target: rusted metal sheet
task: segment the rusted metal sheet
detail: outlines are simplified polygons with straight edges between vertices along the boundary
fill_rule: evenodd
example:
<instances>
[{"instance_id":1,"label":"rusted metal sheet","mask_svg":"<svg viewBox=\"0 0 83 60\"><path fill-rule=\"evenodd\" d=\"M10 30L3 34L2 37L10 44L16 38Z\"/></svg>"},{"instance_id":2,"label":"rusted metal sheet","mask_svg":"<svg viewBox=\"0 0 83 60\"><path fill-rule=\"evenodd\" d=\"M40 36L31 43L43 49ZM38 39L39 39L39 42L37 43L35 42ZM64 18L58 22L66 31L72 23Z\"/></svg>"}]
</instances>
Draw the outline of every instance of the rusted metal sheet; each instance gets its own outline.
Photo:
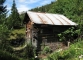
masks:
<instances>
[{"instance_id":1,"label":"rusted metal sheet","mask_svg":"<svg viewBox=\"0 0 83 60\"><path fill-rule=\"evenodd\" d=\"M77 24L73 22L63 15L59 14L44 13L34 12L28 11L27 13L30 19L33 23L40 24L44 24L57 25L77 25Z\"/></svg>"}]
</instances>

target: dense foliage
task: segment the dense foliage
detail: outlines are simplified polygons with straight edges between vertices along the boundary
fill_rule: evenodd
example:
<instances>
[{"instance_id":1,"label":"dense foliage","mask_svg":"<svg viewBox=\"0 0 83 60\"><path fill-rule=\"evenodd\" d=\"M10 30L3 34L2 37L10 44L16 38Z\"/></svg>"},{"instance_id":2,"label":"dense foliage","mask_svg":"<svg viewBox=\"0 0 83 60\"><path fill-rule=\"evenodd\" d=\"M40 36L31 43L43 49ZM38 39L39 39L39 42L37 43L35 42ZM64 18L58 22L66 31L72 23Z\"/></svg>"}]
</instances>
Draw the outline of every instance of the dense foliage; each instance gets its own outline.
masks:
<instances>
[{"instance_id":1,"label":"dense foliage","mask_svg":"<svg viewBox=\"0 0 83 60\"><path fill-rule=\"evenodd\" d=\"M8 23L9 28L17 28L21 27L21 19L20 19L18 11L16 7L15 0L13 0L12 8L11 9L11 13L9 17L8 18L8 22L9 24Z\"/></svg>"},{"instance_id":2,"label":"dense foliage","mask_svg":"<svg viewBox=\"0 0 83 60\"><path fill-rule=\"evenodd\" d=\"M21 23L20 23L22 27L24 27L23 20L24 20L25 12L21 12L19 15L21 19Z\"/></svg>"},{"instance_id":3,"label":"dense foliage","mask_svg":"<svg viewBox=\"0 0 83 60\"><path fill-rule=\"evenodd\" d=\"M0 0L0 43L2 46L5 45L4 41L5 43L7 39L9 35L8 35L10 31L9 29L8 31L8 26L6 24L6 11L7 13L6 8L7 7L3 6L3 5L5 1L6 0Z\"/></svg>"},{"instance_id":4,"label":"dense foliage","mask_svg":"<svg viewBox=\"0 0 83 60\"><path fill-rule=\"evenodd\" d=\"M0 60L24 60L18 57L13 54L9 53L6 51L0 50Z\"/></svg>"},{"instance_id":5,"label":"dense foliage","mask_svg":"<svg viewBox=\"0 0 83 60\"><path fill-rule=\"evenodd\" d=\"M80 42L77 42L71 45L69 49L64 50L60 50L56 51L48 56L45 60L77 60L80 59L78 60L83 59L82 54L83 56L83 51L82 53L83 49L83 45L82 47L83 41L78 41ZM78 57L81 56L81 58Z\"/></svg>"},{"instance_id":6,"label":"dense foliage","mask_svg":"<svg viewBox=\"0 0 83 60\"><path fill-rule=\"evenodd\" d=\"M62 41L67 42L68 41L72 42L73 41L80 36L80 29L77 29L76 31L75 27L72 27L63 32L58 34L59 40Z\"/></svg>"},{"instance_id":7,"label":"dense foliage","mask_svg":"<svg viewBox=\"0 0 83 60\"><path fill-rule=\"evenodd\" d=\"M6 0L0 0L0 14L1 14L6 11L6 8L5 10L6 6L4 7L3 5L5 1Z\"/></svg>"},{"instance_id":8,"label":"dense foliage","mask_svg":"<svg viewBox=\"0 0 83 60\"><path fill-rule=\"evenodd\" d=\"M7 52L10 51L9 43L8 42L8 38L10 33L10 29L9 31L8 27L6 23L7 21L6 17L7 9L6 11L6 6L4 6L4 4L5 0L0 0L0 60L10 60L8 59L13 60L13 59L16 60L19 58L12 57L14 56Z\"/></svg>"}]
</instances>

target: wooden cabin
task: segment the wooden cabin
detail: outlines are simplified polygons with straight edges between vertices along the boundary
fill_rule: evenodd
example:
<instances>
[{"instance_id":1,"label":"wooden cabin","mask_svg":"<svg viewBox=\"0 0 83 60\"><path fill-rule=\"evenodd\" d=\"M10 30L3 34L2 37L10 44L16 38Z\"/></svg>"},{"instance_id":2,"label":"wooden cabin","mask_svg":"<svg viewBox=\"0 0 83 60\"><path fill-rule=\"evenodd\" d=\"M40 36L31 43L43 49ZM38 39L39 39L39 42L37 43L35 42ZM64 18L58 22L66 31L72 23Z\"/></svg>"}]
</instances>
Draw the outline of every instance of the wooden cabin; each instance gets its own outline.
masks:
<instances>
[{"instance_id":1,"label":"wooden cabin","mask_svg":"<svg viewBox=\"0 0 83 60\"><path fill-rule=\"evenodd\" d=\"M56 43L58 40L57 36L58 37L57 33L58 34L73 26L76 26L77 24L73 22L63 15L59 14L46 13L34 12L28 11L25 15L24 20L25 25L26 23L26 37L29 43L30 42L31 42L33 46L38 47L36 48L41 49L42 45L45 45L50 47L54 49L56 49L56 44L58 43Z\"/></svg>"}]
</instances>

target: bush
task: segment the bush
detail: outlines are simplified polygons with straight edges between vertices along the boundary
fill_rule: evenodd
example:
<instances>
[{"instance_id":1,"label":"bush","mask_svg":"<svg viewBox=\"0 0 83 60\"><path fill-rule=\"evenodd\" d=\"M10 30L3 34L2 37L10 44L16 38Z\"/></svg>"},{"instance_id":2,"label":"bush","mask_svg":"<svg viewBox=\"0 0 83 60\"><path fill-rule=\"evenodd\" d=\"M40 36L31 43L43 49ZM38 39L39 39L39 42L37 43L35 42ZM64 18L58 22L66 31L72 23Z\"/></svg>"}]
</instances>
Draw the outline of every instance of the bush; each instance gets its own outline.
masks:
<instances>
[{"instance_id":1,"label":"bush","mask_svg":"<svg viewBox=\"0 0 83 60\"><path fill-rule=\"evenodd\" d=\"M6 51L0 50L0 60L21 60L23 59L19 58L12 54Z\"/></svg>"},{"instance_id":2,"label":"bush","mask_svg":"<svg viewBox=\"0 0 83 60\"><path fill-rule=\"evenodd\" d=\"M58 52L56 52L52 54L48 57L51 58L47 60L55 60L53 59L57 60L58 58Z\"/></svg>"},{"instance_id":3,"label":"bush","mask_svg":"<svg viewBox=\"0 0 83 60\"><path fill-rule=\"evenodd\" d=\"M44 52L46 54L51 52L51 50L49 46L45 46L43 50L43 54Z\"/></svg>"},{"instance_id":4,"label":"bush","mask_svg":"<svg viewBox=\"0 0 83 60\"><path fill-rule=\"evenodd\" d=\"M48 60L62 60L60 59L65 60L69 60L77 58L81 55L83 55L83 44L82 46L83 42L83 41L80 41L75 43L71 45L70 44L70 48L66 50L64 50L57 52L56 51L47 57Z\"/></svg>"},{"instance_id":5,"label":"bush","mask_svg":"<svg viewBox=\"0 0 83 60\"><path fill-rule=\"evenodd\" d=\"M25 57L28 58L34 58L35 51L33 46L30 44L28 44L24 51L25 51L24 54Z\"/></svg>"}]
</instances>

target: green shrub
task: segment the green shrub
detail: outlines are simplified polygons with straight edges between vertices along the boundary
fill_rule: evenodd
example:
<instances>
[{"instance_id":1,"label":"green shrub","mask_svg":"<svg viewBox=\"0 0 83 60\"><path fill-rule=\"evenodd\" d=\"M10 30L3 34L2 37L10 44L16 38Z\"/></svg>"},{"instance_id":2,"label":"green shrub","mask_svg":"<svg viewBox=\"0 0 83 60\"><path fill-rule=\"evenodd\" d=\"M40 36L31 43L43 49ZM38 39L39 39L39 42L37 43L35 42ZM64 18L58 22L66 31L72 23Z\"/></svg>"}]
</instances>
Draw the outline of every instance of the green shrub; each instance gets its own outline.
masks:
<instances>
[{"instance_id":1,"label":"green shrub","mask_svg":"<svg viewBox=\"0 0 83 60\"><path fill-rule=\"evenodd\" d=\"M55 54L53 54L50 56L52 60L55 60L53 59L57 60L58 56L58 53L56 51Z\"/></svg>"},{"instance_id":2,"label":"green shrub","mask_svg":"<svg viewBox=\"0 0 83 60\"><path fill-rule=\"evenodd\" d=\"M43 50L43 54L44 52L46 54L51 52L51 50L49 46L45 46Z\"/></svg>"},{"instance_id":3,"label":"green shrub","mask_svg":"<svg viewBox=\"0 0 83 60\"><path fill-rule=\"evenodd\" d=\"M25 53L24 51L24 57L27 58L34 58L35 52L34 47L30 44L29 43L25 49L24 48Z\"/></svg>"},{"instance_id":4,"label":"green shrub","mask_svg":"<svg viewBox=\"0 0 83 60\"><path fill-rule=\"evenodd\" d=\"M62 60L60 59L65 60L77 59L76 58L78 59L79 56L82 55L83 55L83 41L80 41L75 43L69 46L71 47L68 49L57 52L56 51L51 54L46 58L49 60Z\"/></svg>"},{"instance_id":5,"label":"green shrub","mask_svg":"<svg viewBox=\"0 0 83 60\"><path fill-rule=\"evenodd\" d=\"M23 59L19 58L12 54L6 51L0 50L0 60L21 60Z\"/></svg>"}]
</instances>

